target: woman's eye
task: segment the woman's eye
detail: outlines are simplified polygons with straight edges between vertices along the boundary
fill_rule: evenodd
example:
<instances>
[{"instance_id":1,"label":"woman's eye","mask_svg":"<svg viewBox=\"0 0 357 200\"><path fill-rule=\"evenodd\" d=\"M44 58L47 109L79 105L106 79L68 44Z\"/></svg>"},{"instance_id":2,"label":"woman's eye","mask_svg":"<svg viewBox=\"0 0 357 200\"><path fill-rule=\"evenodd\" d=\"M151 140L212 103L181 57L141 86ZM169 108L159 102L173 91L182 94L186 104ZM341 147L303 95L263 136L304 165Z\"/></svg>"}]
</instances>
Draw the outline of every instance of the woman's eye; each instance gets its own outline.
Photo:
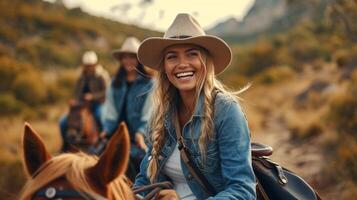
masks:
<instances>
[{"instance_id":1,"label":"woman's eye","mask_svg":"<svg viewBox=\"0 0 357 200\"><path fill-rule=\"evenodd\" d=\"M172 54L170 54L166 56L166 59L169 60L174 59L176 56Z\"/></svg>"},{"instance_id":2,"label":"woman's eye","mask_svg":"<svg viewBox=\"0 0 357 200\"><path fill-rule=\"evenodd\" d=\"M194 51L190 51L192 52L188 52L188 56L191 57L193 57L198 56L198 52Z\"/></svg>"}]
</instances>

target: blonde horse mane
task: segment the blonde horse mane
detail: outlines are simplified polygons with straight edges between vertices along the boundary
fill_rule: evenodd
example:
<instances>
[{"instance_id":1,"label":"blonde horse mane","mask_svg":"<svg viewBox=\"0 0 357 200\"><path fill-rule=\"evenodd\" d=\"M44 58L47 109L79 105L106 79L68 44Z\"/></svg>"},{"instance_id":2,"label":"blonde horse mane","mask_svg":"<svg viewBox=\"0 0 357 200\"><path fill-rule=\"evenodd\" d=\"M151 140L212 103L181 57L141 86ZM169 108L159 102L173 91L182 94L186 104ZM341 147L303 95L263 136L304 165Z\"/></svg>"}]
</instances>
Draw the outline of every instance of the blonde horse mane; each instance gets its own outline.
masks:
<instances>
[{"instance_id":1,"label":"blonde horse mane","mask_svg":"<svg viewBox=\"0 0 357 200\"><path fill-rule=\"evenodd\" d=\"M134 199L132 192L127 183L127 178L123 175L118 176L118 177L108 184L108 190L111 197L103 197L93 190L93 184L90 184L86 175L86 169L94 166L98 161L98 157L90 155L80 152L76 153L67 153L54 157L46 162L38 171L34 173L33 177L27 182L22 191L21 200L30 200L33 194L41 188L45 187L49 183L60 177L65 177L69 183L75 189L79 191L89 195L95 199L117 199L119 200Z\"/></svg>"}]
</instances>

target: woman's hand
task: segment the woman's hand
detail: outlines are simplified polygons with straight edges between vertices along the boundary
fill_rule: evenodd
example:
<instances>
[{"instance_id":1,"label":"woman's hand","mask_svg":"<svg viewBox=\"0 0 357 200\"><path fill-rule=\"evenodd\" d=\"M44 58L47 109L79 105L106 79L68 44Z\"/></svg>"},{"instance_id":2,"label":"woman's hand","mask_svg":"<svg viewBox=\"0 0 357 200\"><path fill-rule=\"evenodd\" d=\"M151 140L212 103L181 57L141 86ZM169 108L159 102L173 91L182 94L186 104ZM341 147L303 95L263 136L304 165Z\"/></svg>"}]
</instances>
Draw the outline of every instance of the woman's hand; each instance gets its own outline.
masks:
<instances>
[{"instance_id":1,"label":"woman's hand","mask_svg":"<svg viewBox=\"0 0 357 200\"><path fill-rule=\"evenodd\" d=\"M166 190L162 190L155 196L155 200L180 200L179 196L178 195L175 190L171 189L164 189Z\"/></svg>"},{"instance_id":2,"label":"woman's hand","mask_svg":"<svg viewBox=\"0 0 357 200\"><path fill-rule=\"evenodd\" d=\"M144 134L143 134L139 132L135 134L135 141L138 146L145 151L147 150L147 144L146 146L145 141Z\"/></svg>"},{"instance_id":3,"label":"woman's hand","mask_svg":"<svg viewBox=\"0 0 357 200\"><path fill-rule=\"evenodd\" d=\"M93 94L89 93L85 93L84 96L84 100L88 101L92 101L94 98Z\"/></svg>"},{"instance_id":4,"label":"woman's hand","mask_svg":"<svg viewBox=\"0 0 357 200\"><path fill-rule=\"evenodd\" d=\"M99 135L100 140L101 139L105 139L107 135L108 134L104 131L102 131Z\"/></svg>"}]
</instances>

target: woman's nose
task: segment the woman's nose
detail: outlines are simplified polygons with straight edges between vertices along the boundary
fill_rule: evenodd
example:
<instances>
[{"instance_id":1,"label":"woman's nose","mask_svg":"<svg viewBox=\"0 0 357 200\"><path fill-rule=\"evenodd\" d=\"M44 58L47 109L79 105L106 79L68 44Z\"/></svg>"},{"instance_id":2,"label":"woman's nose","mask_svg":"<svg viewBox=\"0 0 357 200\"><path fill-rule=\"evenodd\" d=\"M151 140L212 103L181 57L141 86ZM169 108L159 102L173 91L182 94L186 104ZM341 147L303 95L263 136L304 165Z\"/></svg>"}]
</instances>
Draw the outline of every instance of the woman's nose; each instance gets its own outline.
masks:
<instances>
[{"instance_id":1,"label":"woman's nose","mask_svg":"<svg viewBox=\"0 0 357 200\"><path fill-rule=\"evenodd\" d=\"M179 59L178 67L188 67L189 65L187 59L183 56L182 55Z\"/></svg>"}]
</instances>

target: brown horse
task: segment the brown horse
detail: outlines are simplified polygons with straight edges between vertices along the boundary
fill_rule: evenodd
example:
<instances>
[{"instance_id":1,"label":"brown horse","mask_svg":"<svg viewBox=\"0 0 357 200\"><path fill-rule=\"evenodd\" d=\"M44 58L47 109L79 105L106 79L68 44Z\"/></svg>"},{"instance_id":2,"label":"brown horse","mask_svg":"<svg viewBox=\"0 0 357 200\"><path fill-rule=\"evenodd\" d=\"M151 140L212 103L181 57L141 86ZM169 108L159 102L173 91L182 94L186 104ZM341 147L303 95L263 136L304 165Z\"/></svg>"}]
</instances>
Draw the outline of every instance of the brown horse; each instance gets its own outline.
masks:
<instances>
[{"instance_id":1,"label":"brown horse","mask_svg":"<svg viewBox=\"0 0 357 200\"><path fill-rule=\"evenodd\" d=\"M126 200L135 199L133 194L128 185L127 179L124 174L127 167L129 156L130 143L128 131L124 123L120 124L119 128L108 144L100 158L82 153L66 153L53 157L48 152L40 136L26 122L23 139L23 150L25 169L30 178L24 187L20 199L23 200L61 199L77 200L78 199L121 199Z\"/></svg>"},{"instance_id":2,"label":"brown horse","mask_svg":"<svg viewBox=\"0 0 357 200\"><path fill-rule=\"evenodd\" d=\"M94 145L97 141L99 136L99 131L97 122L96 122L92 113L90 109L90 102L79 102L71 101L69 104L70 108L67 121L66 133L65 134L65 139L69 149L63 149L63 151L71 151L72 146L76 148L80 149L88 153L88 149Z\"/></svg>"}]
</instances>

